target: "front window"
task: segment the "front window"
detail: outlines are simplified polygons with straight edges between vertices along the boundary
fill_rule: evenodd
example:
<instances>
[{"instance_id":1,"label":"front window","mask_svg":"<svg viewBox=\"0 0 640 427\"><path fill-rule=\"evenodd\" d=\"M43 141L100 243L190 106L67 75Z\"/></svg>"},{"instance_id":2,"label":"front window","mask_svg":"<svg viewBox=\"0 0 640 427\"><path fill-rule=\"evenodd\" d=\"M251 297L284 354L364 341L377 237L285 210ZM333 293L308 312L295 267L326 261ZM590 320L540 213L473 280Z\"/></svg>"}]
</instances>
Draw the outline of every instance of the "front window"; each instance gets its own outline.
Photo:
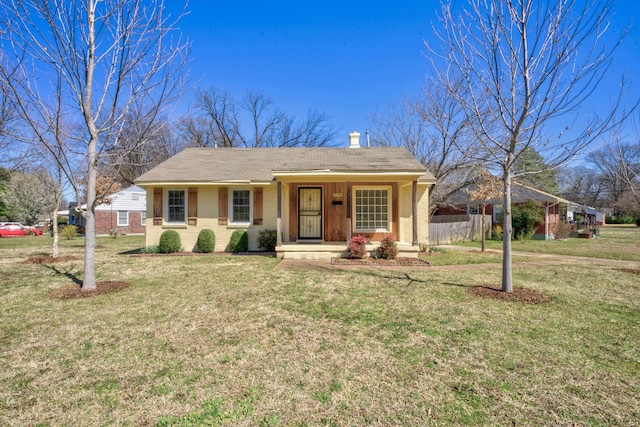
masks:
<instances>
[{"instance_id":1,"label":"front window","mask_svg":"<svg viewBox=\"0 0 640 427\"><path fill-rule=\"evenodd\" d=\"M119 226L128 226L128 211L118 211L118 215L117 224Z\"/></svg>"},{"instance_id":2,"label":"front window","mask_svg":"<svg viewBox=\"0 0 640 427\"><path fill-rule=\"evenodd\" d=\"M144 226L146 225L146 210L142 211L141 212L141 225Z\"/></svg>"},{"instance_id":3,"label":"front window","mask_svg":"<svg viewBox=\"0 0 640 427\"><path fill-rule=\"evenodd\" d=\"M167 200L168 204L167 209L168 214L167 221L171 223L185 223L185 190L169 190Z\"/></svg>"},{"instance_id":4,"label":"front window","mask_svg":"<svg viewBox=\"0 0 640 427\"><path fill-rule=\"evenodd\" d=\"M387 188L363 188L355 190L354 217L355 223L355 231L381 231L390 232L390 227L391 208L390 201L390 190Z\"/></svg>"},{"instance_id":5,"label":"front window","mask_svg":"<svg viewBox=\"0 0 640 427\"><path fill-rule=\"evenodd\" d=\"M249 223L251 214L251 191L247 189L245 190L232 190L231 211L231 222L242 223Z\"/></svg>"},{"instance_id":6,"label":"front window","mask_svg":"<svg viewBox=\"0 0 640 427\"><path fill-rule=\"evenodd\" d=\"M467 214L470 215L476 215L480 214L480 209L479 205L468 205L467 208Z\"/></svg>"},{"instance_id":7,"label":"front window","mask_svg":"<svg viewBox=\"0 0 640 427\"><path fill-rule=\"evenodd\" d=\"M493 222L497 224L502 224L504 220L504 212L503 205L494 205L493 212L494 218Z\"/></svg>"}]
</instances>

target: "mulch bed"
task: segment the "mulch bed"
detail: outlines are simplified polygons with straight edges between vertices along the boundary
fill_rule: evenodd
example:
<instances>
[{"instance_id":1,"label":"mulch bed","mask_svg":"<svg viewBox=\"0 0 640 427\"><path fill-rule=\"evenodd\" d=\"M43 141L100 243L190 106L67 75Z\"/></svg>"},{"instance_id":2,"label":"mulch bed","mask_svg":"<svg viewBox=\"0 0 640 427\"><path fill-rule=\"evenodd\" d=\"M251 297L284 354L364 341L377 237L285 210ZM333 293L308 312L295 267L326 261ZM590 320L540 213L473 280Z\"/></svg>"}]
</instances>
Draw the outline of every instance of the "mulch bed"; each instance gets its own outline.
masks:
<instances>
[{"instance_id":1,"label":"mulch bed","mask_svg":"<svg viewBox=\"0 0 640 427\"><path fill-rule=\"evenodd\" d=\"M30 257L26 260L21 263L28 264L39 264L52 263L70 261L75 260L79 260L80 258L73 256L60 256L56 258L49 256L33 256L35 257Z\"/></svg>"},{"instance_id":2,"label":"mulch bed","mask_svg":"<svg viewBox=\"0 0 640 427\"><path fill-rule=\"evenodd\" d=\"M640 269L628 268L622 268L618 270L624 272L625 272L633 274L640 275Z\"/></svg>"},{"instance_id":3,"label":"mulch bed","mask_svg":"<svg viewBox=\"0 0 640 427\"><path fill-rule=\"evenodd\" d=\"M130 286L128 283L115 281L105 281L101 282L96 282L96 290L87 291L83 291L79 285L71 285L60 288L50 292L49 294L50 298L57 299L69 299L90 297L119 291L127 288Z\"/></svg>"},{"instance_id":4,"label":"mulch bed","mask_svg":"<svg viewBox=\"0 0 640 427\"><path fill-rule=\"evenodd\" d=\"M255 252L242 252L238 253L222 252L200 253L202 252L184 252L166 253L141 253L129 254L130 257L179 257L202 256L228 256L245 255L264 256L275 257L277 252L253 251Z\"/></svg>"},{"instance_id":5,"label":"mulch bed","mask_svg":"<svg viewBox=\"0 0 640 427\"><path fill-rule=\"evenodd\" d=\"M515 301L527 304L537 304L551 301L551 297L541 292L534 290L522 288L514 288L511 293L502 292L501 288L489 286L476 286L469 288L469 292L476 296L507 301Z\"/></svg>"},{"instance_id":6,"label":"mulch bed","mask_svg":"<svg viewBox=\"0 0 640 427\"><path fill-rule=\"evenodd\" d=\"M427 267L431 265L428 261L418 258L400 257L402 258L391 259L387 259L365 258L361 259L341 258L331 258L331 264L336 265L357 265L396 266L404 266Z\"/></svg>"}]
</instances>

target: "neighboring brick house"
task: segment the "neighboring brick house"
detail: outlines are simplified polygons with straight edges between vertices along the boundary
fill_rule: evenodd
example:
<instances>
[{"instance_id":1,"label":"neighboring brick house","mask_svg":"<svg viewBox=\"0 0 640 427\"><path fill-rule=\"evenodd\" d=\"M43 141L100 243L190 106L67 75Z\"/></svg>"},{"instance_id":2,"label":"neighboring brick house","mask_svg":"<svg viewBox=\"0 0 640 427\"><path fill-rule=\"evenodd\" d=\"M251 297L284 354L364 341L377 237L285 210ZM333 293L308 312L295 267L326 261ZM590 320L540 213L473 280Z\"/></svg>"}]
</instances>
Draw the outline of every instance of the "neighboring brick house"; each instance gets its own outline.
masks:
<instances>
[{"instance_id":1,"label":"neighboring brick house","mask_svg":"<svg viewBox=\"0 0 640 427\"><path fill-rule=\"evenodd\" d=\"M147 245L157 244L163 231L173 229L180 233L182 245L189 250L195 247L199 230L212 229L216 237L216 251L224 251L234 230L247 230L250 250L258 250L257 239L261 230L276 229L278 238L277 253L283 256L321 257L331 252L343 250L351 235L366 235L373 243L390 234L397 242L401 252L417 254L420 243L427 242L429 213L428 198L429 188L436 180L404 147L360 147L358 132L350 135L350 147L278 148L192 148L186 149L139 177L135 183L147 189L147 203L150 214L146 235Z\"/></svg>"},{"instance_id":2,"label":"neighboring brick house","mask_svg":"<svg viewBox=\"0 0 640 427\"><path fill-rule=\"evenodd\" d=\"M96 235L108 235L114 232L127 235L138 234L145 234L146 226L146 191L138 186L131 186L109 196L109 203L105 203L97 206L95 210L96 230ZM76 211L73 205L70 208L70 224L84 226L84 218ZM86 204L82 206L86 209Z\"/></svg>"},{"instance_id":3,"label":"neighboring brick house","mask_svg":"<svg viewBox=\"0 0 640 427\"><path fill-rule=\"evenodd\" d=\"M544 211L542 222L536 226L535 239L544 240L553 239L556 225L560 222L576 222L582 224L602 225L604 220L603 215L592 208L578 204L562 198L514 181L512 185L512 202L513 206L533 201L539 204ZM436 211L435 215L481 214L479 201L471 201L468 193L463 190L459 190L447 198L447 205L439 206ZM501 198L495 198L488 201L484 213L491 216L493 225L501 225L503 221L503 204Z\"/></svg>"}]
</instances>

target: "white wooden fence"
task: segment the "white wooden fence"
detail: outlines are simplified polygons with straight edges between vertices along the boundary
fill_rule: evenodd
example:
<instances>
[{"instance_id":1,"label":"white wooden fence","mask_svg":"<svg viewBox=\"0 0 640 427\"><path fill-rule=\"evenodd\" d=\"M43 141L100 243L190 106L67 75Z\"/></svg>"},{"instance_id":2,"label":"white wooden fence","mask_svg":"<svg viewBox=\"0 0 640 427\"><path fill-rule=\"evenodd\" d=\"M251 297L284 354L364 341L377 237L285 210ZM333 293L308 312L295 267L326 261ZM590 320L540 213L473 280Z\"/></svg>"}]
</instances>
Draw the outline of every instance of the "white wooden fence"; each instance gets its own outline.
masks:
<instances>
[{"instance_id":1,"label":"white wooden fence","mask_svg":"<svg viewBox=\"0 0 640 427\"><path fill-rule=\"evenodd\" d=\"M482 220L481 219L482 215L435 215L431 217L429 224L429 245L434 246L446 244L452 244L477 239L481 239ZM491 215L485 215L485 230L491 230Z\"/></svg>"}]
</instances>

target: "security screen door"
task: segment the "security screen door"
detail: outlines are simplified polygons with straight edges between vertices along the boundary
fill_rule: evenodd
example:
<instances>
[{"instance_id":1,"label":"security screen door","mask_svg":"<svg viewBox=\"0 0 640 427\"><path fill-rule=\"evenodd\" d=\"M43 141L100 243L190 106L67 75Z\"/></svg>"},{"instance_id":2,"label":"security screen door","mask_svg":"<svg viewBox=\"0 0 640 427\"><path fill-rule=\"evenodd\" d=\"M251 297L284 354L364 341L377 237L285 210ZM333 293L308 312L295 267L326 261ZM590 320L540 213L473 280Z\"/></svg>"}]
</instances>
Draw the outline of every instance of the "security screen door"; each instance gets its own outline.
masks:
<instances>
[{"instance_id":1,"label":"security screen door","mask_svg":"<svg viewBox=\"0 0 640 427\"><path fill-rule=\"evenodd\" d=\"M312 187L314 188L302 187L298 188L298 239L322 239L322 188Z\"/></svg>"}]
</instances>

